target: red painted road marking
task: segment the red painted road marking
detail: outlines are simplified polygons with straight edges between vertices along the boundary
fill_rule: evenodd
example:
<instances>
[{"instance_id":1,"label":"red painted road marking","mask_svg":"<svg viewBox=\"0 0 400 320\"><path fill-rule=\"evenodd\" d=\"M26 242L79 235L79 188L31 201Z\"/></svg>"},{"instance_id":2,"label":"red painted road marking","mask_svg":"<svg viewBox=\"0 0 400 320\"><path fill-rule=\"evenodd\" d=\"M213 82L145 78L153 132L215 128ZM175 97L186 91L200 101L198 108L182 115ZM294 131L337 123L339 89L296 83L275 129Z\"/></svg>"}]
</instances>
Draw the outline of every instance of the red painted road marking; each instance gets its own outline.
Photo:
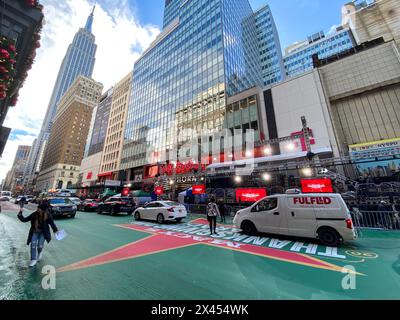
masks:
<instances>
[{"instance_id":1,"label":"red painted road marking","mask_svg":"<svg viewBox=\"0 0 400 320\"><path fill-rule=\"evenodd\" d=\"M58 269L57 272L63 272L81 269L140 257L190 246L202 244L230 250L239 251L245 253L281 261L339 272L343 271L343 268L313 257L303 254L270 248L218 239L159 229L145 226L130 224L116 226L123 228L151 234L151 236L99 255Z\"/></svg>"}]
</instances>

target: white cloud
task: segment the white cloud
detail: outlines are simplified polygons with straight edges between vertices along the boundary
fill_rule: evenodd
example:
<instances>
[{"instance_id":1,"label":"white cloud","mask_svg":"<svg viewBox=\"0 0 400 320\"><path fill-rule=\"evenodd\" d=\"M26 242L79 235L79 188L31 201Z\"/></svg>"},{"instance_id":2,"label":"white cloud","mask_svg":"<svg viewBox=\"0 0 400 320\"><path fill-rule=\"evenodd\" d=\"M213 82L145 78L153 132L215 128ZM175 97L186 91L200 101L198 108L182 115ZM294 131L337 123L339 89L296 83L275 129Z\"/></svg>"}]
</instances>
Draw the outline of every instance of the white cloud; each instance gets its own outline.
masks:
<instances>
[{"instance_id":1,"label":"white cloud","mask_svg":"<svg viewBox=\"0 0 400 320\"><path fill-rule=\"evenodd\" d=\"M84 27L93 1L89 0L42 0L46 22L42 31L41 48L37 50L36 61L29 73L26 83L21 90L18 105L9 111L4 125L16 129L23 130L31 134L38 134L46 111L57 75L60 66L67 49L79 27ZM98 4L96 8L93 29L96 39L97 48L96 60L93 77L97 81L103 83L104 89L108 89L132 70L134 63L140 55L144 51L160 32L157 26L151 25L141 25L131 8L126 0L109 1L105 0L106 7L102 7ZM0 160L0 182L11 167L18 144L31 144L35 136L18 135L15 140L7 142L3 156Z\"/></svg>"}]
</instances>

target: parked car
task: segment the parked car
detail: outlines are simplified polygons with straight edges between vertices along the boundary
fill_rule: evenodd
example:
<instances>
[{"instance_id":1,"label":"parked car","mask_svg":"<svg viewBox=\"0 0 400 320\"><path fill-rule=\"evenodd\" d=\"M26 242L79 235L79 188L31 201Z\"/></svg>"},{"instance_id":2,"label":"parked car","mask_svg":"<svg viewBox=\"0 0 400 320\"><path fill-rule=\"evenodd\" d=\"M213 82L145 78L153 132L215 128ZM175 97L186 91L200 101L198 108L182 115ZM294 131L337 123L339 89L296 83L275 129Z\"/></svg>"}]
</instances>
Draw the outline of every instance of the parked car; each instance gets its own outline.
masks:
<instances>
[{"instance_id":1,"label":"parked car","mask_svg":"<svg viewBox=\"0 0 400 320\"><path fill-rule=\"evenodd\" d=\"M128 197L119 197L113 196L104 201L105 202L100 203L97 210L99 214L105 213L109 213L113 215L123 212L129 214L127 215L132 215L133 212L135 208L134 203L132 198Z\"/></svg>"},{"instance_id":2,"label":"parked car","mask_svg":"<svg viewBox=\"0 0 400 320\"><path fill-rule=\"evenodd\" d=\"M75 218L77 210L77 206L68 198L48 198L47 200L49 204L49 211L55 218L58 217L66 217Z\"/></svg>"},{"instance_id":3,"label":"parked car","mask_svg":"<svg viewBox=\"0 0 400 320\"><path fill-rule=\"evenodd\" d=\"M145 205L136 209L134 215L135 220L139 220L143 219L148 220L152 220L156 221L161 224L167 221L174 221L181 222L187 215L186 207L179 203L171 201L154 201L148 203Z\"/></svg>"},{"instance_id":4,"label":"parked car","mask_svg":"<svg viewBox=\"0 0 400 320\"><path fill-rule=\"evenodd\" d=\"M10 202L11 198L12 197L6 196L1 196L0 198L0 202Z\"/></svg>"},{"instance_id":5,"label":"parked car","mask_svg":"<svg viewBox=\"0 0 400 320\"><path fill-rule=\"evenodd\" d=\"M323 245L334 247L339 245L344 241L357 239L357 235L354 229L352 218L346 204L340 194L303 194L298 190L288 190L286 194L275 195L267 197L257 202L248 208L238 211L233 221L236 227L243 230L244 233L252 235L261 232L271 234L290 236L319 239Z\"/></svg>"},{"instance_id":6,"label":"parked car","mask_svg":"<svg viewBox=\"0 0 400 320\"><path fill-rule=\"evenodd\" d=\"M99 207L100 203L98 201L91 199L87 199L82 202L81 203L78 207L79 211L86 211L84 212L93 211L97 211Z\"/></svg>"},{"instance_id":7,"label":"parked car","mask_svg":"<svg viewBox=\"0 0 400 320\"><path fill-rule=\"evenodd\" d=\"M69 198L79 209L80 204L81 206L82 201L77 197L69 197Z\"/></svg>"}]
</instances>

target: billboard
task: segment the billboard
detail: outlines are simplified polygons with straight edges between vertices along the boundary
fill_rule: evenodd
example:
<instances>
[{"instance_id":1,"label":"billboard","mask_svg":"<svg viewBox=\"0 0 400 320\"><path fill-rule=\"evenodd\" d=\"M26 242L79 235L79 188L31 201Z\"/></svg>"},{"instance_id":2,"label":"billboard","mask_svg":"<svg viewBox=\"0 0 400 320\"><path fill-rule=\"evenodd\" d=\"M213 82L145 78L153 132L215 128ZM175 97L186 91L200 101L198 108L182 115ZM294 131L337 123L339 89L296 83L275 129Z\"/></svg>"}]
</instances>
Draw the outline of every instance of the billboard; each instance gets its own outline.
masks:
<instances>
[{"instance_id":1,"label":"billboard","mask_svg":"<svg viewBox=\"0 0 400 320\"><path fill-rule=\"evenodd\" d=\"M349 152L350 158L354 161L359 177L382 177L391 176L399 172L400 172L400 138L386 140L376 141L368 143L353 145L349 145Z\"/></svg>"},{"instance_id":2,"label":"billboard","mask_svg":"<svg viewBox=\"0 0 400 320\"><path fill-rule=\"evenodd\" d=\"M267 190L265 189L248 188L244 188L242 189L236 189L236 202L240 203L241 202L256 202L262 199L267 196Z\"/></svg>"},{"instance_id":3,"label":"billboard","mask_svg":"<svg viewBox=\"0 0 400 320\"><path fill-rule=\"evenodd\" d=\"M192 194L195 195L201 195L206 193L206 186L204 185L194 185L192 188Z\"/></svg>"},{"instance_id":4,"label":"billboard","mask_svg":"<svg viewBox=\"0 0 400 320\"><path fill-rule=\"evenodd\" d=\"M302 192L305 193L334 193L333 189L332 180L327 178L323 178L325 179L301 179Z\"/></svg>"}]
</instances>

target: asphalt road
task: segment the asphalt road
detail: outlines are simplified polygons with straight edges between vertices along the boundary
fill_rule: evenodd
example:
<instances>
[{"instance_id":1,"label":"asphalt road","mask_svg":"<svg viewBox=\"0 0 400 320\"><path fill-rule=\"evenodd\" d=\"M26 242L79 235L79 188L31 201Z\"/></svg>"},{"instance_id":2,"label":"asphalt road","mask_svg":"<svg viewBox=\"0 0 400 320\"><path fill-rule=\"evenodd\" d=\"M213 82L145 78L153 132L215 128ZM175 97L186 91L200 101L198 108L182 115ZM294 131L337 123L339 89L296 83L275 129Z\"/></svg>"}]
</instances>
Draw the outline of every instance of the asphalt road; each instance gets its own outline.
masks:
<instances>
[{"instance_id":1,"label":"asphalt road","mask_svg":"<svg viewBox=\"0 0 400 320\"><path fill-rule=\"evenodd\" d=\"M268 236L246 237L228 224L218 226L219 235L210 238L205 220L198 216L193 216L180 224L159 225L149 222L134 223L132 216L110 216L79 212L75 219L56 220L59 229L64 229L68 235L64 240L46 244L43 260L35 268L28 268L29 258L29 247L25 245L29 226L17 221L18 206L3 203L0 218L0 299L152 299L156 300L177 299L232 299L239 300L254 299L400 299L400 232L363 231L358 240L347 244L340 248L328 248L313 242L306 243L297 239L276 239ZM25 210L25 216L35 208L29 205Z\"/></svg>"}]
</instances>

